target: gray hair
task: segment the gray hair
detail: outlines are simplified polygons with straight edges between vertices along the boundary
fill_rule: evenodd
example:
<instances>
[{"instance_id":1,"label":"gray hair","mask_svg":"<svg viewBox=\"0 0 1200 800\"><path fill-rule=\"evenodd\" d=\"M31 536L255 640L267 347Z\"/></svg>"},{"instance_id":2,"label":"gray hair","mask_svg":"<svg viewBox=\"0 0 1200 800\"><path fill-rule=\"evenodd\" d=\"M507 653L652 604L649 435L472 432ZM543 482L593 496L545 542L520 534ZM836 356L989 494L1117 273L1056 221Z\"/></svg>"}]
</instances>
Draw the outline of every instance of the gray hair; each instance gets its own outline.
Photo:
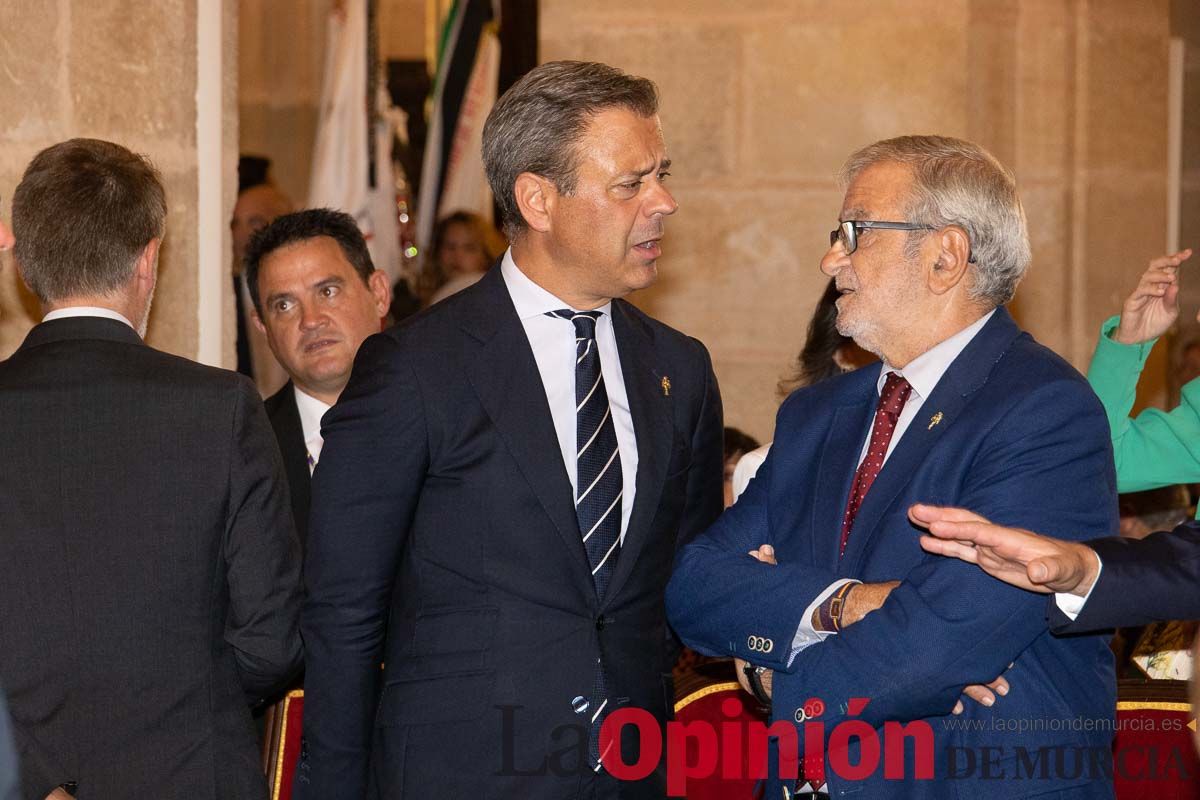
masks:
<instances>
[{"instance_id":1,"label":"gray hair","mask_svg":"<svg viewBox=\"0 0 1200 800\"><path fill-rule=\"evenodd\" d=\"M569 194L575 190L578 155L575 146L593 117L600 112L613 107L624 107L646 118L658 114L658 93L654 83L602 63L571 61L557 61L544 64L527 73L500 98L489 115L483 130L483 161L490 186L500 211L505 234L511 241L527 226L516 202L514 188L517 177L526 172L539 175L553 182L559 193Z\"/></svg>"},{"instance_id":2,"label":"gray hair","mask_svg":"<svg viewBox=\"0 0 1200 800\"><path fill-rule=\"evenodd\" d=\"M15 258L27 283L42 303L73 297L110 294L122 288L132 276L138 258L150 240L163 237L166 214L165 194L158 171L147 159L115 143L94 139L74 139L47 148L33 157L13 195L12 208Z\"/></svg>"},{"instance_id":3,"label":"gray hair","mask_svg":"<svg viewBox=\"0 0 1200 800\"><path fill-rule=\"evenodd\" d=\"M881 162L901 163L911 168L913 176L913 190L906 209L907 221L940 228L956 224L966 231L975 264L969 289L970 298L994 307L1010 301L1032 258L1025 214L1019 199L1014 175L981 146L964 140L938 136L904 136L874 143L852 154L841 170L841 180L847 184L868 167ZM915 255L921 237L911 234L906 245L909 256Z\"/></svg>"}]
</instances>

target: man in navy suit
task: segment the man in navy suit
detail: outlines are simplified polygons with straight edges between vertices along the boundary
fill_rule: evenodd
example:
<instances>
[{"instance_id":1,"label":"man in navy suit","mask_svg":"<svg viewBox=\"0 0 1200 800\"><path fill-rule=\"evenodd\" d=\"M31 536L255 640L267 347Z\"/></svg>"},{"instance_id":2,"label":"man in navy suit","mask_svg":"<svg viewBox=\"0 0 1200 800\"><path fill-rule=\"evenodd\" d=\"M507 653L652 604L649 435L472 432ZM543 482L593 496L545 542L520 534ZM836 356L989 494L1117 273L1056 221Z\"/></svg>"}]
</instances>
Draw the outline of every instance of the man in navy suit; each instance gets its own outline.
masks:
<instances>
[{"instance_id":1,"label":"man in navy suit","mask_svg":"<svg viewBox=\"0 0 1200 800\"><path fill-rule=\"evenodd\" d=\"M675 212L654 84L602 64L554 61L529 72L496 103L483 130L484 162L512 247L480 282L361 345L348 386L324 420L323 455L314 475L302 631L311 657L306 660L305 748L293 784L300 800L386 798L650 798L663 796L661 780L621 783L607 768L615 754L600 748L599 729L608 712L639 707L663 722L674 697L663 597L676 547L708 526L720 512L722 497L722 408L704 345L654 320L620 298L654 282L666 217ZM622 762L637 762L636 742L622 740Z\"/></svg>"},{"instance_id":2,"label":"man in navy suit","mask_svg":"<svg viewBox=\"0 0 1200 800\"><path fill-rule=\"evenodd\" d=\"M1104 412L1080 374L1017 327L1002 305L1010 299L1030 260L1025 221L1012 175L978 145L944 137L913 136L879 142L854 154L843 169L846 196L821 269L837 280L839 329L884 362L798 391L780 408L772 453L740 500L679 555L667 596L669 617L686 644L708 654L729 654L774 671L772 719L822 722L828 743L825 790L832 796L928 798L1111 797L1111 779L1105 777L1115 697L1112 661L1104 636L1053 638L1033 610L1037 597L992 580L971 566L925 554L906 512L916 500L969 506L1000 520L1078 539L1115 531L1117 509L1112 459ZM933 777L923 780L909 745L902 779L870 767L871 749L838 736L836 728L851 719L864 720L882 736L884 722L922 722L932 727ZM1010 665L1011 692L994 704L968 703L960 720L950 715L964 686L991 681ZM867 758L869 775L845 776L846 757L852 766ZM801 753L815 726L797 725ZM795 788L787 781L768 790L771 799ZM820 764L809 764L806 777L821 785ZM777 564L764 563L763 544L772 546Z\"/></svg>"}]
</instances>

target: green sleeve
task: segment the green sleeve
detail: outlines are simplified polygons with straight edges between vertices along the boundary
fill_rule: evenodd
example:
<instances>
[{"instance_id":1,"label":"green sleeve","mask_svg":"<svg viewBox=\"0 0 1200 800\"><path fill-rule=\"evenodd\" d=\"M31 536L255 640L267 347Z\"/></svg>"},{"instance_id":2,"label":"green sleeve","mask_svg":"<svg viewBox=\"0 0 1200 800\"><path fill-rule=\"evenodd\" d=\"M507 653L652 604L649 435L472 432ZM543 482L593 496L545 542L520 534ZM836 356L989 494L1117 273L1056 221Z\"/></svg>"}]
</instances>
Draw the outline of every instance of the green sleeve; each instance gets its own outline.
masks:
<instances>
[{"instance_id":1,"label":"green sleeve","mask_svg":"<svg viewBox=\"0 0 1200 800\"><path fill-rule=\"evenodd\" d=\"M1115 316L1105 321L1088 372L1088 381L1104 406L1110 427L1120 492L1133 492L1175 484L1200 482L1200 378L1183 386L1180 405L1168 412L1157 409L1146 409L1135 418L1128 416L1135 400L1137 382L1155 340L1131 346L1112 341L1110 335L1120 319Z\"/></svg>"}]
</instances>

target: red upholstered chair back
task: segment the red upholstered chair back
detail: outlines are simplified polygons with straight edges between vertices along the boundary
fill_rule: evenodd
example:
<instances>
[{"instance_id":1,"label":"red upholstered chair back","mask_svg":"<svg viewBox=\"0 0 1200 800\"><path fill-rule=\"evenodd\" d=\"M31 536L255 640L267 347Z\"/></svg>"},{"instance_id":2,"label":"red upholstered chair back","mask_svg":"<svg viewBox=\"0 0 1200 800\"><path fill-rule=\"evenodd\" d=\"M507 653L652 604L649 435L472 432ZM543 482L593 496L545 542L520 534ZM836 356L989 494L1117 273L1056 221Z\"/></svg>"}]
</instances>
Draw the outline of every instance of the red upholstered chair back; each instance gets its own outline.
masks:
<instances>
[{"instance_id":1,"label":"red upholstered chair back","mask_svg":"<svg viewBox=\"0 0 1200 800\"><path fill-rule=\"evenodd\" d=\"M722 725L736 725L742 734L734 739L742 744L741 752L736 759L737 768L730 771L734 776L750 775L746 728L752 722L767 723L767 715L736 682L732 660L701 664L676 675L675 719L677 723L685 724L700 721L719 731ZM761 794L761 786L756 796L757 779L751 778L722 776L729 754L720 751L716 770L708 777L688 779L686 787L686 800L752 800ZM687 764L696 764L698 745L694 740L688 740ZM730 716L723 704L727 700L736 700L742 711L735 716Z\"/></svg>"},{"instance_id":2,"label":"red upholstered chair back","mask_svg":"<svg viewBox=\"0 0 1200 800\"><path fill-rule=\"evenodd\" d=\"M271 800L290 800L292 792L292 777L300 755L304 696L303 690L297 689L291 691L268 712L264 751L264 761Z\"/></svg>"},{"instance_id":3,"label":"red upholstered chair back","mask_svg":"<svg viewBox=\"0 0 1200 800\"><path fill-rule=\"evenodd\" d=\"M1187 695L1187 683L1182 681L1120 680L1118 692L1117 721L1118 727L1114 743L1114 784L1117 800L1200 800L1200 760L1197 756L1194 737L1196 718Z\"/></svg>"}]
</instances>

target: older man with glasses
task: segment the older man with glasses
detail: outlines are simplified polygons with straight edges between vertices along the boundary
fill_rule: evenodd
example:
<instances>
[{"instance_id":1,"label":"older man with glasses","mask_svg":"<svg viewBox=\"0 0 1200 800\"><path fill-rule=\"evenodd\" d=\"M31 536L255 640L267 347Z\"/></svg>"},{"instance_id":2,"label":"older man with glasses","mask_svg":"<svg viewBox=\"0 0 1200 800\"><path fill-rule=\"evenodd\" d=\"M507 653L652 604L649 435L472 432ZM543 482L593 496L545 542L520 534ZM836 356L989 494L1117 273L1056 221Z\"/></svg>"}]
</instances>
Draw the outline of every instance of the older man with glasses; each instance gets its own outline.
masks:
<instances>
[{"instance_id":1,"label":"older man with glasses","mask_svg":"<svg viewBox=\"0 0 1200 800\"><path fill-rule=\"evenodd\" d=\"M1113 790L1101 766L1109 763L1115 686L1105 635L1056 639L1046 629L1036 596L995 581L961 562L925 554L906 511L916 500L974 507L994 519L1079 540L1116 529L1115 481L1105 414L1081 375L1018 328L1005 309L1031 259L1025 219L1012 174L978 145L946 137L910 136L875 143L852 155L842 172L848 190L822 266L839 288L837 328L884 362L799 390L782 405L769 457L736 505L681 552L667 594L669 618L686 643L703 653L743 658L753 690L772 706L772 720L779 722L780 753L767 798L791 797L794 791L870 797L1108 798ZM787 758L824 750L825 758L806 760L804 780L796 781ZM1009 683L993 683L1002 700L981 686L1007 670ZM964 686L980 702L960 703Z\"/></svg>"}]
</instances>

